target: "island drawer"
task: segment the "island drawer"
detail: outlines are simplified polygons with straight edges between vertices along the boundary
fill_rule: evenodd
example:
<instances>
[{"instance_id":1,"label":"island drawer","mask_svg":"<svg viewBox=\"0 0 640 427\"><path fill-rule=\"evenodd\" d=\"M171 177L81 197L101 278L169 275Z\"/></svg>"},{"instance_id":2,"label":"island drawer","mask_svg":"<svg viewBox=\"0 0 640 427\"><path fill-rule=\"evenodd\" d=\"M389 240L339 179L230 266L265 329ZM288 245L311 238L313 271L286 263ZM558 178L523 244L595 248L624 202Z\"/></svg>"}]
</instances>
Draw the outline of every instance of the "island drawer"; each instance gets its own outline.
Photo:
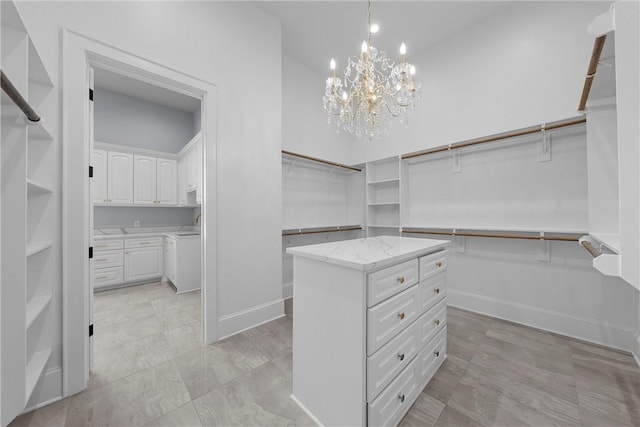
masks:
<instances>
[{"instance_id":1,"label":"island drawer","mask_svg":"<svg viewBox=\"0 0 640 427\"><path fill-rule=\"evenodd\" d=\"M446 315L447 311L446 300L442 300L431 309L421 316L416 323L419 325L419 348L421 348L433 338L446 324Z\"/></svg>"},{"instance_id":2,"label":"island drawer","mask_svg":"<svg viewBox=\"0 0 640 427\"><path fill-rule=\"evenodd\" d=\"M413 323L380 349L372 356L368 357L367 364L367 397L369 402L373 401L376 397L416 355L420 347L419 344L420 330L418 322Z\"/></svg>"},{"instance_id":3,"label":"island drawer","mask_svg":"<svg viewBox=\"0 0 640 427\"><path fill-rule=\"evenodd\" d=\"M420 290L420 313L424 313L439 301L445 297L446 293L446 274L437 274L422 282L418 286Z\"/></svg>"},{"instance_id":4,"label":"island drawer","mask_svg":"<svg viewBox=\"0 0 640 427\"><path fill-rule=\"evenodd\" d=\"M442 250L431 254L424 256L419 259L420 267L420 281L425 280L441 272L446 270L447 266L447 250Z\"/></svg>"},{"instance_id":5,"label":"island drawer","mask_svg":"<svg viewBox=\"0 0 640 427\"><path fill-rule=\"evenodd\" d=\"M93 269L99 269L111 267L122 266L123 264L123 249L119 249L118 250L104 251L95 252L94 259Z\"/></svg>"},{"instance_id":6,"label":"island drawer","mask_svg":"<svg viewBox=\"0 0 640 427\"><path fill-rule=\"evenodd\" d=\"M153 237L151 238L141 238L129 239L125 240L125 244L124 247L128 249L131 248L136 248L152 246L163 246L163 237Z\"/></svg>"},{"instance_id":7,"label":"island drawer","mask_svg":"<svg viewBox=\"0 0 640 427\"><path fill-rule=\"evenodd\" d=\"M369 274L367 280L368 307L371 307L408 288L418 282L418 272L419 274L418 260L415 259Z\"/></svg>"},{"instance_id":8,"label":"island drawer","mask_svg":"<svg viewBox=\"0 0 640 427\"><path fill-rule=\"evenodd\" d=\"M396 378L373 402L368 405L368 426L396 426L411 406L419 392L415 366L417 361L414 359Z\"/></svg>"},{"instance_id":9,"label":"island drawer","mask_svg":"<svg viewBox=\"0 0 640 427\"><path fill-rule=\"evenodd\" d=\"M94 241L93 247L95 251L101 251L119 249L123 248L124 243L123 239L115 239L111 240L98 240Z\"/></svg>"},{"instance_id":10,"label":"island drawer","mask_svg":"<svg viewBox=\"0 0 640 427\"><path fill-rule=\"evenodd\" d=\"M416 359L416 365L415 370L416 380L420 391L424 388L444 361L446 357L446 331L446 325L419 353Z\"/></svg>"},{"instance_id":11,"label":"island drawer","mask_svg":"<svg viewBox=\"0 0 640 427\"><path fill-rule=\"evenodd\" d=\"M388 342L399 332L409 325L418 318L419 302L420 297L417 286L414 286L409 289L367 310L367 355L371 355L381 347Z\"/></svg>"}]
</instances>

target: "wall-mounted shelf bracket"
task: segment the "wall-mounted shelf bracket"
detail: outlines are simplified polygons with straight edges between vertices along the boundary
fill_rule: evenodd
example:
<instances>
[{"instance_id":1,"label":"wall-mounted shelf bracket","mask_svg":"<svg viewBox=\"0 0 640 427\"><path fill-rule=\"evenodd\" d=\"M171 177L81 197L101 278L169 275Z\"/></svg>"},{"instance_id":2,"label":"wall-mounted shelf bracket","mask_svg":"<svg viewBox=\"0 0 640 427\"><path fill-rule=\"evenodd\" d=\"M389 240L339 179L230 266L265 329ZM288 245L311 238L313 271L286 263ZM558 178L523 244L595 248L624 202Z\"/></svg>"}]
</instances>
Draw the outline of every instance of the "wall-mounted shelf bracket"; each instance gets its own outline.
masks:
<instances>
[{"instance_id":1,"label":"wall-mounted shelf bracket","mask_svg":"<svg viewBox=\"0 0 640 427\"><path fill-rule=\"evenodd\" d=\"M287 169L285 175L285 179L291 179L290 174L291 176L291 173L295 167L298 161L297 159L293 159Z\"/></svg>"},{"instance_id":2,"label":"wall-mounted shelf bracket","mask_svg":"<svg viewBox=\"0 0 640 427\"><path fill-rule=\"evenodd\" d=\"M549 241L545 240L544 237L544 232L540 232L540 238L538 256L538 261L543 262L550 262L550 250L551 252Z\"/></svg>"},{"instance_id":3,"label":"wall-mounted shelf bracket","mask_svg":"<svg viewBox=\"0 0 640 427\"><path fill-rule=\"evenodd\" d=\"M456 251L458 253L465 253L466 251L466 237L464 236L456 236L454 237L455 241L455 245Z\"/></svg>"},{"instance_id":4,"label":"wall-mounted shelf bracket","mask_svg":"<svg viewBox=\"0 0 640 427\"><path fill-rule=\"evenodd\" d=\"M461 173L461 158L460 160L461 155L460 151L455 149L451 150L451 148L450 148L452 155L452 172L455 173Z\"/></svg>"},{"instance_id":5,"label":"wall-mounted shelf bracket","mask_svg":"<svg viewBox=\"0 0 640 427\"><path fill-rule=\"evenodd\" d=\"M541 139L538 144L538 162L546 162L551 161L551 136L549 132L547 132L546 126L544 123L541 127Z\"/></svg>"}]
</instances>

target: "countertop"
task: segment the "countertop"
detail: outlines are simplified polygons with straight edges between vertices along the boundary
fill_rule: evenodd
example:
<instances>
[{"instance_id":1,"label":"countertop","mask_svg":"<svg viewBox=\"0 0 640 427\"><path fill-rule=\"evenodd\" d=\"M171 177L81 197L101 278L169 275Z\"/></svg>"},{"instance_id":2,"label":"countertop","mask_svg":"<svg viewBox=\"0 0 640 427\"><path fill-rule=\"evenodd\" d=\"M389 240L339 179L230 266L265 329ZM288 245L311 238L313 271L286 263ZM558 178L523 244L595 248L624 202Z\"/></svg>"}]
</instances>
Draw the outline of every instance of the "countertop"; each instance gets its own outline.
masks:
<instances>
[{"instance_id":1,"label":"countertop","mask_svg":"<svg viewBox=\"0 0 640 427\"><path fill-rule=\"evenodd\" d=\"M119 239L145 238L160 237L169 236L167 237L186 238L200 238L200 231L196 229L183 229L187 227L174 227L179 229L169 230L140 230L130 231L124 228L118 229L108 229L108 233L101 231L94 231L94 241L99 241ZM196 233L198 234L184 235L179 235L188 233Z\"/></svg>"},{"instance_id":2,"label":"countertop","mask_svg":"<svg viewBox=\"0 0 640 427\"><path fill-rule=\"evenodd\" d=\"M424 253L435 251L444 248L451 243L447 240L441 240L387 236L381 236L368 238L349 240L288 248L286 253L302 257L365 271L394 264Z\"/></svg>"}]
</instances>

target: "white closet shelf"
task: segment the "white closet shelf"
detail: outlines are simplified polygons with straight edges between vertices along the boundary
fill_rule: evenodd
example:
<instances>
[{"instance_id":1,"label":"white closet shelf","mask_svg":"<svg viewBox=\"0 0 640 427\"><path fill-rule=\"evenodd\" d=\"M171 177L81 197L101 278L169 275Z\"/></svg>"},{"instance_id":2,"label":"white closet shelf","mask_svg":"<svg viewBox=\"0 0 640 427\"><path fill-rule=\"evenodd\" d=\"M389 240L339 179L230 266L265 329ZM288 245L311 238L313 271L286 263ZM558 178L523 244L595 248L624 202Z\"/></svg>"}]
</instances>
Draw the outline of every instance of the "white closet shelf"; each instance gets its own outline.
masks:
<instances>
[{"instance_id":1,"label":"white closet shelf","mask_svg":"<svg viewBox=\"0 0 640 427\"><path fill-rule=\"evenodd\" d=\"M437 230L475 231L502 232L538 233L553 234L568 234L583 235L588 233L587 229L555 228L551 227L547 228L535 227L507 227L485 226L462 226L464 227L447 225L403 225L402 229Z\"/></svg>"},{"instance_id":2,"label":"white closet shelf","mask_svg":"<svg viewBox=\"0 0 640 427\"><path fill-rule=\"evenodd\" d=\"M392 183L397 183L399 182L399 178L393 178L389 179L385 179L372 181L368 182L368 185L380 185Z\"/></svg>"},{"instance_id":3,"label":"white closet shelf","mask_svg":"<svg viewBox=\"0 0 640 427\"><path fill-rule=\"evenodd\" d=\"M589 235L595 240L601 244L605 246L612 251L618 254L620 253L620 241L621 239L620 234L606 233L590 233Z\"/></svg>"},{"instance_id":4,"label":"white closet shelf","mask_svg":"<svg viewBox=\"0 0 640 427\"><path fill-rule=\"evenodd\" d=\"M35 181L31 179L27 179L27 190L29 194L43 194L52 193L53 189L49 187Z\"/></svg>"},{"instance_id":5,"label":"white closet shelf","mask_svg":"<svg viewBox=\"0 0 640 427\"><path fill-rule=\"evenodd\" d=\"M41 122L32 123L25 119L29 124L28 128L27 126L29 137L29 141L36 140L41 140L52 141L55 139L45 123L45 119L44 118L39 121Z\"/></svg>"},{"instance_id":6,"label":"white closet shelf","mask_svg":"<svg viewBox=\"0 0 640 427\"><path fill-rule=\"evenodd\" d=\"M368 203L368 206L391 206L398 205L401 203L397 201L394 202L380 202Z\"/></svg>"},{"instance_id":7,"label":"white closet shelf","mask_svg":"<svg viewBox=\"0 0 640 427\"><path fill-rule=\"evenodd\" d=\"M26 379L25 402L28 402L32 394L39 379L42 374L51 355L52 351L51 349L47 349L34 353L34 354L29 361L26 367Z\"/></svg>"},{"instance_id":8,"label":"white closet shelf","mask_svg":"<svg viewBox=\"0 0 640 427\"><path fill-rule=\"evenodd\" d=\"M40 296L34 297L27 303L26 316L26 329L28 329L49 304L52 298L51 294Z\"/></svg>"},{"instance_id":9,"label":"white closet shelf","mask_svg":"<svg viewBox=\"0 0 640 427\"><path fill-rule=\"evenodd\" d=\"M47 249L51 247L52 245L52 241L43 241L39 242L33 242L28 244L26 250L26 256L29 257Z\"/></svg>"}]
</instances>

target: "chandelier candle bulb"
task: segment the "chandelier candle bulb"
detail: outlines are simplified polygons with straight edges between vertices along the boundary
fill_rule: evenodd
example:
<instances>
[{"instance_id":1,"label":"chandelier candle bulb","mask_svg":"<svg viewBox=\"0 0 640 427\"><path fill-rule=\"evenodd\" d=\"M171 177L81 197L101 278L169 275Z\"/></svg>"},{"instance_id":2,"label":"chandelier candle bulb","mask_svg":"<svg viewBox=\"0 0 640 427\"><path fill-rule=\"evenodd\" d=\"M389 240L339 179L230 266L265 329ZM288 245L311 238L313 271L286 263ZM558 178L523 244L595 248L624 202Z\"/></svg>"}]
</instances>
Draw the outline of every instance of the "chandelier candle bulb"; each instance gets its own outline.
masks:
<instances>
[{"instance_id":1,"label":"chandelier candle bulb","mask_svg":"<svg viewBox=\"0 0 640 427\"><path fill-rule=\"evenodd\" d=\"M406 47L405 43L402 43L400 47L401 60L401 64L403 64L405 63Z\"/></svg>"},{"instance_id":2,"label":"chandelier candle bulb","mask_svg":"<svg viewBox=\"0 0 640 427\"><path fill-rule=\"evenodd\" d=\"M368 48L367 42L365 41L363 41L361 47L361 52L363 53L367 52Z\"/></svg>"}]
</instances>

